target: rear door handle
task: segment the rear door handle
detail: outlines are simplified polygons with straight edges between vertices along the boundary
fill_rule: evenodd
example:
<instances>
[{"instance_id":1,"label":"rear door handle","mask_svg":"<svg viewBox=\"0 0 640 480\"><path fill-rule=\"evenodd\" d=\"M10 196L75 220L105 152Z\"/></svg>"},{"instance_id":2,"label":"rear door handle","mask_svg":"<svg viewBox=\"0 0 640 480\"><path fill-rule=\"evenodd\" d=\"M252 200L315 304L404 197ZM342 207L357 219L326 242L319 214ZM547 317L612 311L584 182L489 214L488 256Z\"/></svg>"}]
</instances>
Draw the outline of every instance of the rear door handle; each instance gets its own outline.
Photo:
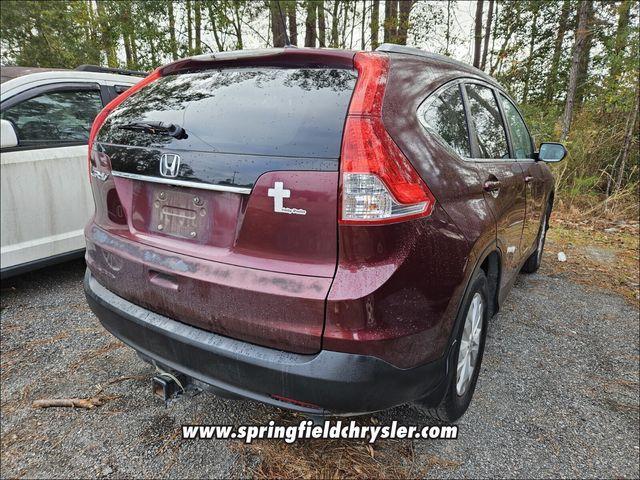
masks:
<instances>
[{"instance_id":1,"label":"rear door handle","mask_svg":"<svg viewBox=\"0 0 640 480\"><path fill-rule=\"evenodd\" d=\"M487 180L486 182L485 180L483 187L485 191L490 192L497 192L500 188L501 184L500 181L494 180Z\"/></svg>"},{"instance_id":2,"label":"rear door handle","mask_svg":"<svg viewBox=\"0 0 640 480\"><path fill-rule=\"evenodd\" d=\"M529 176L525 176L524 181L526 182L524 183L529 183L535 179L533 178L535 177L527 175Z\"/></svg>"}]
</instances>

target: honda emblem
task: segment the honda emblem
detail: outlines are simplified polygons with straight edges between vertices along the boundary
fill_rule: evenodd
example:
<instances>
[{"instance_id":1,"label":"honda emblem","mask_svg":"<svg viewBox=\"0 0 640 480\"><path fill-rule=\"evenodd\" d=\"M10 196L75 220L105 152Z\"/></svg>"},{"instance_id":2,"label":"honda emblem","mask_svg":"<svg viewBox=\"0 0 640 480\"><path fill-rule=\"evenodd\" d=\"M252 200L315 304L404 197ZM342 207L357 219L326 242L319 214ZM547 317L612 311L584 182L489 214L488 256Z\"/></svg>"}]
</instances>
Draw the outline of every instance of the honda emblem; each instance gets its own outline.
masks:
<instances>
[{"instance_id":1,"label":"honda emblem","mask_svg":"<svg viewBox=\"0 0 640 480\"><path fill-rule=\"evenodd\" d=\"M166 153L161 155L160 160L160 174L165 177L176 177L178 174L181 161L181 157L176 154L168 154Z\"/></svg>"}]
</instances>

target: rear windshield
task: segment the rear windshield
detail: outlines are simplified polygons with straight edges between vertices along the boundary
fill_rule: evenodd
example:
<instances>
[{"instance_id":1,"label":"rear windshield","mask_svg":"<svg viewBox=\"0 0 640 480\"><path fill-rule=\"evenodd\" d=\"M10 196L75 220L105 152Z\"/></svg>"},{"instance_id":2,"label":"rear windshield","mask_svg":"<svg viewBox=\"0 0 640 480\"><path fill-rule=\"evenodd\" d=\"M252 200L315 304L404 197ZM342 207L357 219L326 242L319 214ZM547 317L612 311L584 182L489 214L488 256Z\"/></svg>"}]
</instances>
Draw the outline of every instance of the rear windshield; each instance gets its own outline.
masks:
<instances>
[{"instance_id":1,"label":"rear windshield","mask_svg":"<svg viewBox=\"0 0 640 480\"><path fill-rule=\"evenodd\" d=\"M127 99L111 114L100 132L98 141L114 144L182 149L204 149L217 152L258 155L335 158L339 156L343 125L357 76L355 71L342 69L290 69L261 67L212 70L163 77ZM186 130L187 138L176 140L166 135L151 134L117 127L141 121L160 121L179 125Z\"/></svg>"}]
</instances>

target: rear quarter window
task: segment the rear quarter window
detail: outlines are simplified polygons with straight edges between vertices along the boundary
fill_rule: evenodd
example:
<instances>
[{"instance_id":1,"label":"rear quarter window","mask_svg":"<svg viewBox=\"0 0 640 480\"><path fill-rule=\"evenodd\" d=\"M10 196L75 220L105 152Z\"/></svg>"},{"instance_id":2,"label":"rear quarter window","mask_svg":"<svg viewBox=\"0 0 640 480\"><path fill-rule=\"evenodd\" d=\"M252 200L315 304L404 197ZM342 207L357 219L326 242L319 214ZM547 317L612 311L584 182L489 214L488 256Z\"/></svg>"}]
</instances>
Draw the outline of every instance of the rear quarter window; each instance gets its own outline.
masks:
<instances>
[{"instance_id":1,"label":"rear quarter window","mask_svg":"<svg viewBox=\"0 0 640 480\"><path fill-rule=\"evenodd\" d=\"M452 149L461 157L471 157L468 131L466 121L464 107L460 90L458 84L451 86L435 96L428 98L418 110L418 114L420 121L424 127L435 133Z\"/></svg>"},{"instance_id":2,"label":"rear quarter window","mask_svg":"<svg viewBox=\"0 0 640 480\"><path fill-rule=\"evenodd\" d=\"M122 124L143 121L160 121L177 124L183 127L189 136L188 140L175 142L170 147L176 149L205 149L216 152L259 155L338 158L345 118L357 76L354 70L322 68L312 69L261 68L233 68L203 71L163 77L124 101L109 117L101 131L98 140L109 143L127 145L163 147L163 139L158 136L117 128Z\"/></svg>"}]
</instances>

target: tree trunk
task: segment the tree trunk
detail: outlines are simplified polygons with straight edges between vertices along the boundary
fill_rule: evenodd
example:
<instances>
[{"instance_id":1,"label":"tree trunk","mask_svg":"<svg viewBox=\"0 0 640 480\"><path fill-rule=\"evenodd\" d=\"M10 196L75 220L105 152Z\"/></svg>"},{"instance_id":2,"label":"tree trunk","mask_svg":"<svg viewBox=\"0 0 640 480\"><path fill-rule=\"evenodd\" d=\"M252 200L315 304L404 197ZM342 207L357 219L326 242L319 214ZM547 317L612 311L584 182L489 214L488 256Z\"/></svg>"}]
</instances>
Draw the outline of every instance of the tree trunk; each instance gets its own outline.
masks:
<instances>
[{"instance_id":1,"label":"tree trunk","mask_svg":"<svg viewBox=\"0 0 640 480\"><path fill-rule=\"evenodd\" d=\"M93 24L94 24L92 8L91 1L85 0L84 7L85 5L85 13L87 17L87 21L84 26L85 37L85 41L87 45L91 45L93 47L95 44L95 37L93 29Z\"/></svg>"},{"instance_id":2,"label":"tree trunk","mask_svg":"<svg viewBox=\"0 0 640 480\"><path fill-rule=\"evenodd\" d=\"M353 4L351 15L351 26L349 36L349 49L354 49L353 44L354 34L357 24L357 7L360 2Z\"/></svg>"},{"instance_id":3,"label":"tree trunk","mask_svg":"<svg viewBox=\"0 0 640 480\"><path fill-rule=\"evenodd\" d=\"M481 55L482 31L483 1L484 0L477 0L476 8L475 21L474 49L473 66L480 69Z\"/></svg>"},{"instance_id":4,"label":"tree trunk","mask_svg":"<svg viewBox=\"0 0 640 480\"><path fill-rule=\"evenodd\" d=\"M593 1L586 1L588 8L585 9L586 23L585 30L585 44L580 58L577 81L575 105L579 108L582 106L586 92L586 89L588 81L588 70L590 59L590 53L593 41L593 33L592 29L594 17L593 5Z\"/></svg>"},{"instance_id":5,"label":"tree trunk","mask_svg":"<svg viewBox=\"0 0 640 480\"><path fill-rule=\"evenodd\" d=\"M630 16L631 1L627 0L623 0L618 9L618 21L615 40L613 50L611 57L609 78L611 82L618 82L622 67L621 56L627 44L629 20Z\"/></svg>"},{"instance_id":6,"label":"tree trunk","mask_svg":"<svg viewBox=\"0 0 640 480\"><path fill-rule=\"evenodd\" d=\"M397 25L396 43L403 45L406 45L408 32L409 28L409 22L410 12L414 2L414 0L400 0L399 3L398 26Z\"/></svg>"},{"instance_id":7,"label":"tree trunk","mask_svg":"<svg viewBox=\"0 0 640 480\"><path fill-rule=\"evenodd\" d=\"M341 10L342 14L338 16L342 19L342 25L340 28L340 33L339 37L340 39L339 48L346 48L346 27L348 22L349 12L349 5L345 2L341 2Z\"/></svg>"},{"instance_id":8,"label":"tree trunk","mask_svg":"<svg viewBox=\"0 0 640 480\"><path fill-rule=\"evenodd\" d=\"M296 2L294 1L287 3L287 12L289 27L289 40L292 45L297 45L298 41L297 36L297 25Z\"/></svg>"},{"instance_id":9,"label":"tree trunk","mask_svg":"<svg viewBox=\"0 0 640 480\"><path fill-rule=\"evenodd\" d=\"M129 40L130 44L133 63L133 68L135 69L139 69L138 62L138 52L136 42L135 28L131 31L129 35Z\"/></svg>"},{"instance_id":10,"label":"tree trunk","mask_svg":"<svg viewBox=\"0 0 640 480\"><path fill-rule=\"evenodd\" d=\"M451 0L447 0L447 21L446 28L445 41L446 39L445 55L449 56L450 38L451 40L450 31L451 8Z\"/></svg>"},{"instance_id":11,"label":"tree trunk","mask_svg":"<svg viewBox=\"0 0 640 480\"><path fill-rule=\"evenodd\" d=\"M365 50L366 38L366 14L367 6L366 1L362 1L362 8L361 29L361 50Z\"/></svg>"},{"instance_id":12,"label":"tree trunk","mask_svg":"<svg viewBox=\"0 0 640 480\"><path fill-rule=\"evenodd\" d=\"M331 35L331 39L330 46L334 48L338 48L338 9L340 2L335 0L333 3L332 18Z\"/></svg>"},{"instance_id":13,"label":"tree trunk","mask_svg":"<svg viewBox=\"0 0 640 480\"><path fill-rule=\"evenodd\" d=\"M178 54L176 38L175 25L175 17L174 10L173 1L168 1L168 18L169 24L170 44L170 48L173 60L178 60ZM211 10L211 7L208 8Z\"/></svg>"},{"instance_id":14,"label":"tree trunk","mask_svg":"<svg viewBox=\"0 0 640 480\"><path fill-rule=\"evenodd\" d=\"M107 67L114 68L118 67L117 55L114 40L112 36L112 28L109 24L107 17L108 16L104 9L104 0L97 0L96 5L99 22L101 29L101 42L103 46L103 50L107 59Z\"/></svg>"},{"instance_id":15,"label":"tree trunk","mask_svg":"<svg viewBox=\"0 0 640 480\"><path fill-rule=\"evenodd\" d=\"M484 42L482 58L481 65L480 69L485 70L488 52L488 48L490 39L491 30L494 4L494 0L490 0L489 3L487 20L485 30Z\"/></svg>"},{"instance_id":16,"label":"tree trunk","mask_svg":"<svg viewBox=\"0 0 640 480\"><path fill-rule=\"evenodd\" d=\"M317 1L317 8L318 30L318 38L320 47L326 47L326 25L324 4L324 0Z\"/></svg>"},{"instance_id":17,"label":"tree trunk","mask_svg":"<svg viewBox=\"0 0 640 480\"><path fill-rule=\"evenodd\" d=\"M273 47L285 47L285 31L283 23L280 14L278 2L277 0L271 0L269 3L270 10L271 24L273 40Z\"/></svg>"},{"instance_id":18,"label":"tree trunk","mask_svg":"<svg viewBox=\"0 0 640 480\"><path fill-rule=\"evenodd\" d=\"M495 63L491 63L489 74L493 76L496 71L501 65L503 60L506 56L507 49L512 36L516 28L516 22L511 21L507 23L507 30L500 48L495 59ZM506 3L504 6L504 10L502 14L506 18L516 17L517 13L514 3ZM496 22L497 24L500 18L496 18Z\"/></svg>"},{"instance_id":19,"label":"tree trunk","mask_svg":"<svg viewBox=\"0 0 640 480\"><path fill-rule=\"evenodd\" d=\"M491 36L491 45L489 53L487 60L488 66L492 64L492 60L494 56L495 52L495 42L497 37L499 33L499 21L498 23L499 15L499 2L496 2L493 17L494 17L493 26L493 30Z\"/></svg>"},{"instance_id":20,"label":"tree trunk","mask_svg":"<svg viewBox=\"0 0 640 480\"><path fill-rule=\"evenodd\" d=\"M202 54L201 31L201 7L200 0L193 0L194 18L195 42L195 47L194 54Z\"/></svg>"},{"instance_id":21,"label":"tree trunk","mask_svg":"<svg viewBox=\"0 0 640 480\"><path fill-rule=\"evenodd\" d=\"M371 49L374 50L379 47L379 16L380 0L372 0L372 6L370 24L370 37Z\"/></svg>"},{"instance_id":22,"label":"tree trunk","mask_svg":"<svg viewBox=\"0 0 640 480\"><path fill-rule=\"evenodd\" d=\"M151 60L151 63L153 67L157 66L159 63L158 61L157 50L155 42L150 42L149 44ZM151 28L147 23L147 27L150 31Z\"/></svg>"},{"instance_id":23,"label":"tree trunk","mask_svg":"<svg viewBox=\"0 0 640 480\"><path fill-rule=\"evenodd\" d=\"M317 9L315 3L311 0L307 0L306 4L306 8L307 12L305 24L306 31L305 34L305 47L316 47L316 11Z\"/></svg>"},{"instance_id":24,"label":"tree trunk","mask_svg":"<svg viewBox=\"0 0 640 480\"><path fill-rule=\"evenodd\" d=\"M384 9L383 32L383 42L387 43L391 41L390 36L390 32L389 28L388 23L390 16L391 3L396 0L384 0Z\"/></svg>"},{"instance_id":25,"label":"tree trunk","mask_svg":"<svg viewBox=\"0 0 640 480\"><path fill-rule=\"evenodd\" d=\"M349 49L353 49L353 38L355 29L357 25L356 17L357 9L357 3L353 5L351 12L351 26L349 36ZM346 39L345 41L345 47L346 45ZM347 8L348 12L349 8Z\"/></svg>"},{"instance_id":26,"label":"tree trunk","mask_svg":"<svg viewBox=\"0 0 640 480\"><path fill-rule=\"evenodd\" d=\"M87 30L88 28L88 43L91 47L91 54L90 58L92 64L101 65L101 56L99 43L100 27L99 23L96 19L95 12L93 6L93 0L88 0L86 7L86 11L88 20Z\"/></svg>"},{"instance_id":27,"label":"tree trunk","mask_svg":"<svg viewBox=\"0 0 640 480\"><path fill-rule=\"evenodd\" d=\"M534 56L535 43L537 39L538 33L538 26L537 22L538 18L538 10L539 9L535 8L533 17L532 22L529 45L529 49L526 64L526 70L523 91L522 103L527 103L529 96L530 80L532 76L532 71Z\"/></svg>"},{"instance_id":28,"label":"tree trunk","mask_svg":"<svg viewBox=\"0 0 640 480\"><path fill-rule=\"evenodd\" d=\"M132 69L133 67L133 61L130 43L128 34L127 33L123 33L122 38L123 36L123 42L125 51L125 55L126 63L128 69Z\"/></svg>"},{"instance_id":29,"label":"tree trunk","mask_svg":"<svg viewBox=\"0 0 640 480\"><path fill-rule=\"evenodd\" d=\"M134 29L131 18L132 11L132 5L127 2L122 2L118 4L117 18L119 18L120 30L125 54L126 68L133 69L133 57L131 45L130 34Z\"/></svg>"},{"instance_id":30,"label":"tree trunk","mask_svg":"<svg viewBox=\"0 0 640 480\"><path fill-rule=\"evenodd\" d=\"M233 24L236 36L236 48L239 50L243 49L242 24L240 9L243 4L240 0L234 0L232 5L234 17Z\"/></svg>"},{"instance_id":31,"label":"tree trunk","mask_svg":"<svg viewBox=\"0 0 640 480\"><path fill-rule=\"evenodd\" d=\"M639 111L640 99L640 87L636 86L636 90L633 108L628 117L623 145L623 148L620 154L621 158L616 185L616 190L620 190L623 181L626 162L628 158L631 145L634 138L634 133Z\"/></svg>"},{"instance_id":32,"label":"tree trunk","mask_svg":"<svg viewBox=\"0 0 640 480\"><path fill-rule=\"evenodd\" d=\"M583 0L579 2L578 10L578 15L579 21L576 29L572 60L569 77L569 82L562 125L561 141L565 141L570 131L575 103L580 64L587 43L588 29L588 13L591 8L591 0Z\"/></svg>"},{"instance_id":33,"label":"tree trunk","mask_svg":"<svg viewBox=\"0 0 640 480\"><path fill-rule=\"evenodd\" d=\"M561 11L558 25L558 29L554 43L554 47L550 71L547 78L547 82L545 88L545 98L549 103L553 98L556 88L556 83L562 51L562 47L566 31L570 8L570 0L564 0Z\"/></svg>"},{"instance_id":34,"label":"tree trunk","mask_svg":"<svg viewBox=\"0 0 640 480\"><path fill-rule=\"evenodd\" d=\"M211 4L208 4L207 7L208 7L209 19L211 26L214 38L218 51L224 51L224 46L221 41L217 26L216 18L215 13Z\"/></svg>"},{"instance_id":35,"label":"tree trunk","mask_svg":"<svg viewBox=\"0 0 640 480\"><path fill-rule=\"evenodd\" d=\"M398 25L398 0L385 0L385 9L384 32L384 41L387 42L394 43L397 41Z\"/></svg>"},{"instance_id":36,"label":"tree trunk","mask_svg":"<svg viewBox=\"0 0 640 480\"><path fill-rule=\"evenodd\" d=\"M192 14L192 7L191 0L186 0L186 7L187 25L188 51L188 55L191 55L193 50L193 37Z\"/></svg>"}]
</instances>

